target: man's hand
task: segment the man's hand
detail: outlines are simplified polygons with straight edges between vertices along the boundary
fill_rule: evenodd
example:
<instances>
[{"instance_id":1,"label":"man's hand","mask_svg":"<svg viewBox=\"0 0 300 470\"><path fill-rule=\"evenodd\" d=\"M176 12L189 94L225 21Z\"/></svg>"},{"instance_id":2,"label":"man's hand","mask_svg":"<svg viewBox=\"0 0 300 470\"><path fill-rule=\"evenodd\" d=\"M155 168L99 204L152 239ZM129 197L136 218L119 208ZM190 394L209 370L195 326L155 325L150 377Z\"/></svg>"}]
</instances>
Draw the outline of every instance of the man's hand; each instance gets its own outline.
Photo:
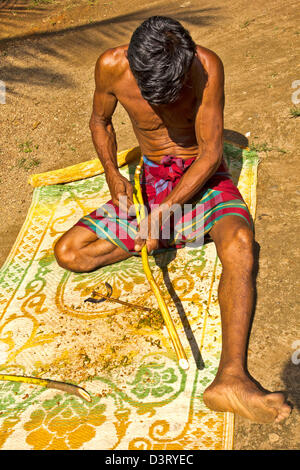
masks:
<instances>
[{"instance_id":1,"label":"man's hand","mask_svg":"<svg viewBox=\"0 0 300 470\"><path fill-rule=\"evenodd\" d=\"M108 184L112 199L113 204L119 207L124 212L128 213L130 208L133 204L133 187L129 180L124 177L118 172L114 172L112 173L106 173L106 179Z\"/></svg>"},{"instance_id":2,"label":"man's hand","mask_svg":"<svg viewBox=\"0 0 300 470\"><path fill-rule=\"evenodd\" d=\"M159 247L159 218L155 216L151 218L152 213L146 217L142 220L140 225L139 230L135 238L135 243L134 248L137 252L141 251L146 242L148 254ZM152 230L150 229L152 225Z\"/></svg>"}]
</instances>

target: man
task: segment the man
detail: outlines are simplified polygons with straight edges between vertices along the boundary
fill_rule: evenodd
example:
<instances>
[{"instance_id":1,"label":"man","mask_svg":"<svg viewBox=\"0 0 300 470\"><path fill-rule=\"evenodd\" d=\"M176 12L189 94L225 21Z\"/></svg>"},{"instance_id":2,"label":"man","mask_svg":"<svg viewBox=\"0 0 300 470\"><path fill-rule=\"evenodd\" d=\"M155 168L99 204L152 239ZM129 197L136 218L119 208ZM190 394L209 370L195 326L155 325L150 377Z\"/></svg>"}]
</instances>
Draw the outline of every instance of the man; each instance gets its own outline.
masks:
<instances>
[{"instance_id":1,"label":"man","mask_svg":"<svg viewBox=\"0 0 300 470\"><path fill-rule=\"evenodd\" d=\"M204 47L196 46L189 34L180 23L170 18L156 16L148 19L134 32L129 45L108 50L99 57L95 70L96 85L90 127L94 144L104 169L112 200L105 207L115 210L116 233L112 237L109 219L103 210L85 216L58 241L54 250L59 265L74 272L84 272L123 260L139 252L146 242L148 252L166 246L166 240L151 236L150 226L161 226L165 211L176 205L182 206L190 201L197 202L195 210L201 208L203 216L202 233L209 233L215 244L223 269L219 287L219 300L222 322L222 351L218 373L214 381L204 392L204 401L209 408L218 411L231 411L257 422L277 422L289 416L290 409L282 394L263 391L248 375L245 368L247 339L253 303L253 235L249 213L240 193L233 184L222 159L223 145L224 74L222 62L216 54ZM136 230L128 228L126 215L132 205L133 185L118 171L116 138L112 123L112 117L118 101L124 106L130 118L144 158L142 186L146 205L150 212L139 229L131 213L129 218ZM190 236L180 231L169 240L169 244L178 247L184 246ZM124 227L128 229L125 238L121 236Z\"/></svg>"}]
</instances>

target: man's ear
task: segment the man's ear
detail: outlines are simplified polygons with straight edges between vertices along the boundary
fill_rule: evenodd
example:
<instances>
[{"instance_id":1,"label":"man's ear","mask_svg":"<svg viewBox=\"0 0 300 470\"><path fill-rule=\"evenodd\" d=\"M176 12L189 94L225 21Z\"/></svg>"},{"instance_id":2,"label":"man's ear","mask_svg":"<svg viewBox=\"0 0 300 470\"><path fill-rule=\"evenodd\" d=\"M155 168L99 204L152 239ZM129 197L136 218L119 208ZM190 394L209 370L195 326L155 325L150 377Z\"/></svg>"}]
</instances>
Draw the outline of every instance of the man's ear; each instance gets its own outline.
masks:
<instances>
[{"instance_id":1,"label":"man's ear","mask_svg":"<svg viewBox=\"0 0 300 470\"><path fill-rule=\"evenodd\" d=\"M124 52L126 58L128 59L128 53L126 49Z\"/></svg>"}]
</instances>

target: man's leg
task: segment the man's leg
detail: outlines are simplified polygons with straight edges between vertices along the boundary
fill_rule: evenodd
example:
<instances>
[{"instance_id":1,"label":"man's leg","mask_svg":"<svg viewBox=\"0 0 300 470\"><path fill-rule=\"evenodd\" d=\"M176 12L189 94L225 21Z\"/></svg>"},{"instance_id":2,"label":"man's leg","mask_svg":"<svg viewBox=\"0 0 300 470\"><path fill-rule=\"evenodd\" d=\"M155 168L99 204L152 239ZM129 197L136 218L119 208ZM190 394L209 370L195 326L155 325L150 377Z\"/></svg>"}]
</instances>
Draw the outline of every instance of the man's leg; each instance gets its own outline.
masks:
<instances>
[{"instance_id":1,"label":"man's leg","mask_svg":"<svg viewBox=\"0 0 300 470\"><path fill-rule=\"evenodd\" d=\"M216 245L218 255L223 268L219 286L219 303L221 312L222 328L222 351L218 373L214 381L204 392L204 402L210 408L216 411L231 411L254 421L263 423L282 420L290 414L290 408L286 403L282 393L271 393L262 391L249 377L246 370L246 350L253 305L254 290L253 267L253 233L246 222L240 216L228 215L217 222L211 230L210 234Z\"/></svg>"},{"instance_id":2,"label":"man's leg","mask_svg":"<svg viewBox=\"0 0 300 470\"><path fill-rule=\"evenodd\" d=\"M103 266L111 264L125 259L131 256L128 252L108 241L104 239L100 239L97 235L90 230L81 226L74 226L59 239L55 246L54 251L58 264L65 269L76 272L88 272Z\"/></svg>"}]
</instances>

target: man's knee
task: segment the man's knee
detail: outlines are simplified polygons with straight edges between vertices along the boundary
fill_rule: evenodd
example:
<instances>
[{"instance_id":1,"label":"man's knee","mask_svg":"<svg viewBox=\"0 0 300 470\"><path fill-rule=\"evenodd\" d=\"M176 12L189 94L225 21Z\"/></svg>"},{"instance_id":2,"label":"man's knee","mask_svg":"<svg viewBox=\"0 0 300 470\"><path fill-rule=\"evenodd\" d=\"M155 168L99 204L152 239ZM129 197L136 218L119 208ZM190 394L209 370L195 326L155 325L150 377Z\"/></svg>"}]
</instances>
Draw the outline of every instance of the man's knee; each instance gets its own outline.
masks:
<instances>
[{"instance_id":1,"label":"man's knee","mask_svg":"<svg viewBox=\"0 0 300 470\"><path fill-rule=\"evenodd\" d=\"M56 244L54 248L54 252L57 262L61 267L70 271L79 272L83 270L80 267L80 259L79 250L74 247L70 241L66 240L62 237Z\"/></svg>"},{"instance_id":2,"label":"man's knee","mask_svg":"<svg viewBox=\"0 0 300 470\"><path fill-rule=\"evenodd\" d=\"M253 232L248 225L244 224L238 224L233 230L230 238L225 240L221 245L218 250L219 256L223 265L226 264L233 264L231 263L242 265L251 269L253 268L254 254L253 250L254 240Z\"/></svg>"}]
</instances>

